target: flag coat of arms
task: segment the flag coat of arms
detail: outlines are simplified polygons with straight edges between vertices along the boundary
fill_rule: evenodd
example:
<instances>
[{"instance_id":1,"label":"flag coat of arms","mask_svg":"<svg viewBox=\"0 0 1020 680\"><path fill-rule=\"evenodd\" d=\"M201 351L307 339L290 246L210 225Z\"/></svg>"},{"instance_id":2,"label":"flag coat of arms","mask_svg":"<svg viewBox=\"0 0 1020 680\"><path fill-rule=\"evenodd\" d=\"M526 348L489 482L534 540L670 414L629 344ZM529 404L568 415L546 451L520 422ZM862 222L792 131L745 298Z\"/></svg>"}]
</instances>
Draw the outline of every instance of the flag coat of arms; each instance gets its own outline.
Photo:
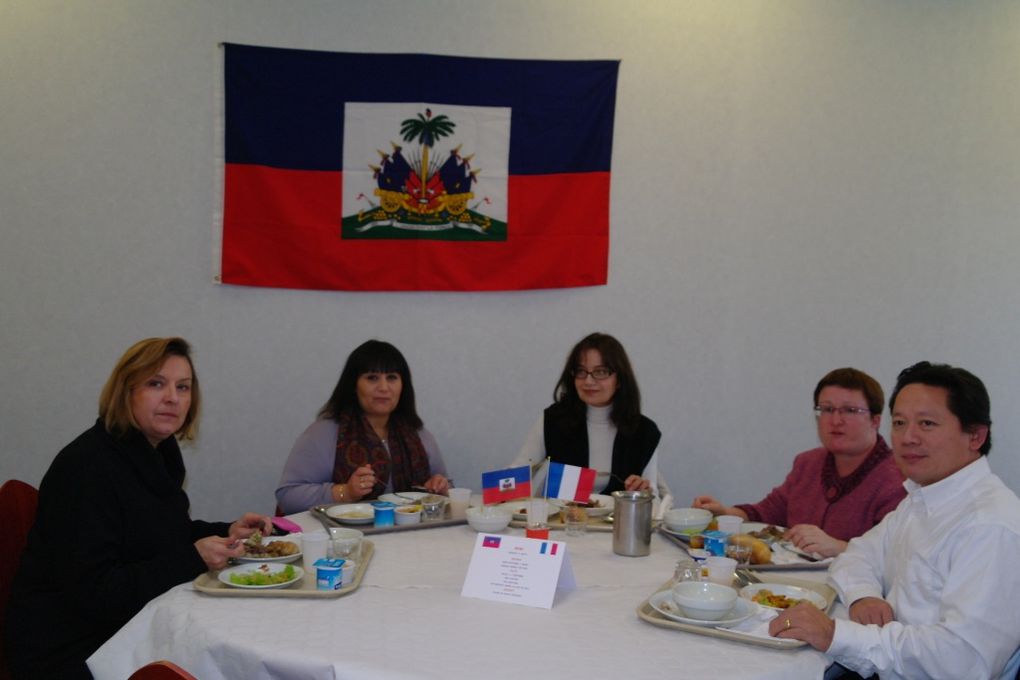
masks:
<instances>
[{"instance_id":1,"label":"flag coat of arms","mask_svg":"<svg viewBox=\"0 0 1020 680\"><path fill-rule=\"evenodd\" d=\"M511 60L414 54L358 54L225 45L224 211L221 238L220 281L236 285L345 290L496 290L601 285L607 280L610 170L618 61Z\"/></svg>"},{"instance_id":2,"label":"flag coat of arms","mask_svg":"<svg viewBox=\"0 0 1020 680\"><path fill-rule=\"evenodd\" d=\"M571 501L589 502L597 474L595 469L552 462L549 465L547 484L547 497Z\"/></svg>"},{"instance_id":3,"label":"flag coat of arms","mask_svg":"<svg viewBox=\"0 0 1020 680\"><path fill-rule=\"evenodd\" d=\"M527 497L531 495L531 486L530 467L526 465L520 467L484 472L482 476L483 498L483 504L498 503L522 497Z\"/></svg>"}]
</instances>

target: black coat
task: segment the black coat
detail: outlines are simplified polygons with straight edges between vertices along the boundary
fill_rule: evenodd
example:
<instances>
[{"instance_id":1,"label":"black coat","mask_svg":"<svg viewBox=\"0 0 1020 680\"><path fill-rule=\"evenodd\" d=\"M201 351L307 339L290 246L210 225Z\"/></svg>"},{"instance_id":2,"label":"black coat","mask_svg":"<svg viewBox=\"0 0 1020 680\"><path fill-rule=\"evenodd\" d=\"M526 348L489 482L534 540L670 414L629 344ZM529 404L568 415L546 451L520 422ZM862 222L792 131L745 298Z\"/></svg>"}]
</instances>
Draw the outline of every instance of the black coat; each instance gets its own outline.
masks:
<instances>
[{"instance_id":1,"label":"black coat","mask_svg":"<svg viewBox=\"0 0 1020 680\"><path fill-rule=\"evenodd\" d=\"M110 435L99 421L59 453L41 482L37 517L14 583L7 615L7 651L15 678L89 678L84 661L149 601L176 585L193 579L208 569L193 544L197 539L212 535L227 536L229 524L190 520L188 498L182 486L186 472L177 442L172 436L154 449L139 431L133 430L121 439Z\"/></svg>"}]
</instances>

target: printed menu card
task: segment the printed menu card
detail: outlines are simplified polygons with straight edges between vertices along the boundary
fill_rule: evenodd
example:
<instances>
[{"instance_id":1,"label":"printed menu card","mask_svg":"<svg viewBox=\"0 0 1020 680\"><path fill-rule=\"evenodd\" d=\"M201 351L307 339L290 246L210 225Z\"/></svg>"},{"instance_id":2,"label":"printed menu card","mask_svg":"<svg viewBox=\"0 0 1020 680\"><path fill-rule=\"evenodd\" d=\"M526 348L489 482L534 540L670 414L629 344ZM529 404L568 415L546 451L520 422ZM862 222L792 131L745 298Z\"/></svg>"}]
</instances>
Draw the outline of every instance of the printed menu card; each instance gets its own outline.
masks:
<instances>
[{"instance_id":1,"label":"printed menu card","mask_svg":"<svg viewBox=\"0 0 1020 680\"><path fill-rule=\"evenodd\" d=\"M551 609L557 588L574 589L575 582L566 543L544 539L533 539L520 536L494 535L479 533L462 590L462 596Z\"/></svg>"}]
</instances>

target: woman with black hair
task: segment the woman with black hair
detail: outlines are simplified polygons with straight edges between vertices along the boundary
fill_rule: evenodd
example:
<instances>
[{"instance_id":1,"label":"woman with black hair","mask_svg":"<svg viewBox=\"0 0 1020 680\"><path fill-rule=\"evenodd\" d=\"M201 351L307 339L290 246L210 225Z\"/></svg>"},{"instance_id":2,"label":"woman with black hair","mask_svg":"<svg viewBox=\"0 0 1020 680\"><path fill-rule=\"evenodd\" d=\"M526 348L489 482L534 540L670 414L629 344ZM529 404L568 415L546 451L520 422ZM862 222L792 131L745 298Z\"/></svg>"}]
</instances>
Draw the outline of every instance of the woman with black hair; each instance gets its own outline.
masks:
<instances>
[{"instance_id":1,"label":"woman with black hair","mask_svg":"<svg viewBox=\"0 0 1020 680\"><path fill-rule=\"evenodd\" d=\"M299 436L285 465L276 496L281 512L288 514L303 511L315 505L373 499L386 492L409 490L419 485L434 493L445 494L449 486L445 464L434 437L424 426L416 411L413 385L408 364L398 349L385 341L370 340L355 349L348 358L333 393L318 414L319 418Z\"/></svg>"},{"instance_id":2,"label":"woman with black hair","mask_svg":"<svg viewBox=\"0 0 1020 680\"><path fill-rule=\"evenodd\" d=\"M617 490L649 490L660 495L656 449L662 435L654 422L641 414L639 388L626 352L618 340L608 334L592 333L575 345L571 350L554 392L554 403L545 410L532 430L512 466L531 465L535 468L548 457L555 462L597 469L595 490L601 494ZM533 480L533 484L542 484L543 470Z\"/></svg>"}]
</instances>

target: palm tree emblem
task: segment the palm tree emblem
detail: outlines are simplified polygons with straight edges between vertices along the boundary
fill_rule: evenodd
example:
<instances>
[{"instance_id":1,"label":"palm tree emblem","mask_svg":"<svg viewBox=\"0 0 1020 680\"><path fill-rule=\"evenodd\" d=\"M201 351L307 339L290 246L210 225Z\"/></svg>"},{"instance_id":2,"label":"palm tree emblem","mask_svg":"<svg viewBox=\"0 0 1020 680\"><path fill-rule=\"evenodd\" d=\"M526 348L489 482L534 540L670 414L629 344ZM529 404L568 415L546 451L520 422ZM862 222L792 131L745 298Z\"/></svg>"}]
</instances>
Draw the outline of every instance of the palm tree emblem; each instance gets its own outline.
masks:
<instances>
[{"instance_id":1,"label":"palm tree emblem","mask_svg":"<svg viewBox=\"0 0 1020 680\"><path fill-rule=\"evenodd\" d=\"M402 121L400 131L405 142L410 142L416 139L422 148L422 160L419 174L420 178L420 190L418 198L419 202L428 203L427 193L429 164L429 150L437 140L452 134L456 124L445 115L441 114L433 118L431 109L427 108L424 115L419 113L416 118L410 118Z\"/></svg>"}]
</instances>

